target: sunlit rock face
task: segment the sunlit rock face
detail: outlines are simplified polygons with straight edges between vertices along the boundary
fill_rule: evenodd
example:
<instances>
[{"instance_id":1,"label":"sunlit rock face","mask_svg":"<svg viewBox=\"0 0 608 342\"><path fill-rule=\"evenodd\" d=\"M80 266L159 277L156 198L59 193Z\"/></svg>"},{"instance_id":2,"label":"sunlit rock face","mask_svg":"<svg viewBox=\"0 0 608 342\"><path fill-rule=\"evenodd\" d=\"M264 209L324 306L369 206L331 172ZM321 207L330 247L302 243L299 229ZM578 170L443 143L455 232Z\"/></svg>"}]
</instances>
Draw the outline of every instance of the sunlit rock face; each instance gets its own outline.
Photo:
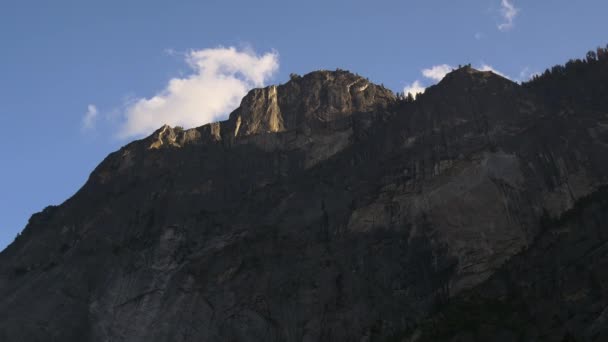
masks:
<instances>
[{"instance_id":1,"label":"sunlit rock face","mask_svg":"<svg viewBox=\"0 0 608 342\"><path fill-rule=\"evenodd\" d=\"M189 144L204 144L223 140L225 144L253 144L262 149L269 151L298 149L306 154L305 167L310 167L340 151L351 143L354 125L360 122L360 118L387 114L387 109L396 104L396 98L392 91L372 83L366 79L346 71L316 71L303 76L294 76L286 84L251 90L243 99L239 107L229 115L228 120L209 124L189 130L175 129L168 126L164 126L147 139L150 148L179 147Z\"/></svg>"},{"instance_id":2,"label":"sunlit rock face","mask_svg":"<svg viewBox=\"0 0 608 342\"><path fill-rule=\"evenodd\" d=\"M525 258L538 252L539 241L552 241L541 221L555 220L608 181L608 108L565 106L557 111L543 88L519 85L497 75L464 67L451 73L413 102L398 100L390 91L347 71L321 71L294 77L286 84L251 90L227 120L187 130L167 126L110 154L92 173L86 184L69 201L34 215L20 237L0 255L0 341L365 341L426 336L424 320L476 289L505 295L496 277L504 273L516 279L519 266L534 258L538 270L549 264L557 270L554 257ZM606 331L602 313L607 284L599 274L591 296L571 289L546 293L570 295L580 307L589 298L598 299L598 308L588 317L593 323L572 324L572 334L593 331L598 337ZM594 232L607 222L597 214L597 221L580 238L604 242L608 235ZM535 311L539 335L547 327L543 313ZM603 82L589 82L590 94L602 94ZM527 287L518 298L534 301ZM583 244L577 255L600 245ZM562 233L574 231L570 221ZM593 272L601 263L589 265Z\"/></svg>"},{"instance_id":3,"label":"sunlit rock face","mask_svg":"<svg viewBox=\"0 0 608 342\"><path fill-rule=\"evenodd\" d=\"M355 113L368 112L383 108L396 100L394 94L389 90L371 83L365 79L346 71L318 71L302 76L294 76L290 82L280 86L272 86L262 89L254 89L244 98L239 108L230 115L228 127L234 127L234 136L240 136L271 132L276 132L292 130L311 131L315 128L333 122L351 117Z\"/></svg>"}]
</instances>

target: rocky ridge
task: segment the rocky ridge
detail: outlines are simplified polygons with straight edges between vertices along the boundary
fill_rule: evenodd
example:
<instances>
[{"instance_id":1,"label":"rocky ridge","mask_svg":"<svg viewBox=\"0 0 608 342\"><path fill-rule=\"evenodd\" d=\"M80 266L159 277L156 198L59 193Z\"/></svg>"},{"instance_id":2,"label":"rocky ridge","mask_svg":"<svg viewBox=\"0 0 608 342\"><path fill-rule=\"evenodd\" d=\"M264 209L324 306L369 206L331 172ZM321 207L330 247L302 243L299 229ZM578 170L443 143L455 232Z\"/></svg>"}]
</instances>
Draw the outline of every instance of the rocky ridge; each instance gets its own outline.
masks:
<instances>
[{"instance_id":1,"label":"rocky ridge","mask_svg":"<svg viewBox=\"0 0 608 342\"><path fill-rule=\"evenodd\" d=\"M227 120L186 130L164 126L147 138L134 142L109 155L93 172L84 187L63 204L33 216L23 233L0 256L0 340L123 341L368 341L394 338L417 340L426 337L428 324L445 324L437 314L456 300L491 285L523 255L534 255L538 241L548 234L541 221L559 217L606 184L608 176L608 108L563 103L557 111L541 86L517 84L498 75L465 67L453 71L414 102L398 100L391 91L346 71L318 71L292 80L282 85L252 90ZM556 341L568 336L604 337L602 303L593 314L593 327L580 323L545 336L546 325L523 325L520 333L532 340L544 336ZM603 279L594 281L594 292L604 294L608 285ZM606 92L601 83L587 83L593 94ZM463 340L487 337L492 332L470 332ZM534 297L524 293L521 298L533 302ZM513 331L503 327L505 337Z\"/></svg>"}]
</instances>

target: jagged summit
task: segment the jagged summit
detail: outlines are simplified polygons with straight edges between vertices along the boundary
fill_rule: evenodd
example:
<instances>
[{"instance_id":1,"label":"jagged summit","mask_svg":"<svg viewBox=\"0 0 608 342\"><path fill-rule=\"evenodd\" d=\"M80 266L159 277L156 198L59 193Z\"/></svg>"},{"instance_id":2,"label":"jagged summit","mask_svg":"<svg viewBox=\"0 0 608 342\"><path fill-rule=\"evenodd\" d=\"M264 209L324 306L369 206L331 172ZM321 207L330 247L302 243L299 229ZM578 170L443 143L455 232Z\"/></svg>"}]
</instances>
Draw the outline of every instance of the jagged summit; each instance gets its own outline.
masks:
<instances>
[{"instance_id":1,"label":"jagged summit","mask_svg":"<svg viewBox=\"0 0 608 342\"><path fill-rule=\"evenodd\" d=\"M263 133L269 133L296 130L310 130L321 124L345 118L357 112L368 112L381 108L385 108L397 100L393 92L379 85L372 83L368 79L346 70L338 69L334 71L326 70L313 71L302 76L293 74L290 80L284 84L251 89L242 100L240 106L230 114L227 120L210 124L194 129L214 140L247 136ZM480 89L495 93L497 89L517 86L517 84L491 71L480 71L467 65L449 72L437 85L429 87L429 93L440 92L441 96L453 94L460 94ZM165 136L171 141L164 143L154 143L154 148L165 146L178 146L180 140L197 137L199 135L191 130L175 132L170 128L166 131L163 126L153 134L154 137Z\"/></svg>"},{"instance_id":2,"label":"jagged summit","mask_svg":"<svg viewBox=\"0 0 608 342\"><path fill-rule=\"evenodd\" d=\"M266 133L272 133L296 130L303 131L310 131L328 123L347 118L355 113L372 111L385 108L397 100L393 92L351 72L339 69L335 71L322 70L314 71L303 76L293 75L287 83L253 89L243 98L239 107L230 114L227 120L208 124L200 127L187 130L177 129L164 125L146 139L150 148L179 147L188 142L195 142L201 139L217 141Z\"/></svg>"},{"instance_id":3,"label":"jagged summit","mask_svg":"<svg viewBox=\"0 0 608 342\"><path fill-rule=\"evenodd\" d=\"M326 70L313 71L302 76L293 74L287 83L252 89L244 96L239 107L230 114L227 120L208 124L198 128L183 131L163 126L152 134L150 148L171 147L178 147L190 141L202 138L218 141L224 139L231 139L265 133L274 133L294 130L307 131L313 130L320 125L346 118L355 113L372 111L389 106L397 101L393 92L379 85L372 83L368 79L346 70L338 69L334 71ZM437 85L429 87L429 93L438 92L443 96L470 94L472 91L479 90L495 93L500 88L517 87L516 83L490 71L480 71L469 66L465 66L449 72Z\"/></svg>"},{"instance_id":4,"label":"jagged summit","mask_svg":"<svg viewBox=\"0 0 608 342\"><path fill-rule=\"evenodd\" d=\"M227 125L229 132L235 136L241 136L269 132L275 132L313 127L317 124L337 120L348 116L356 112L365 112L387 105L396 99L394 94L389 90L370 82L364 78L349 72L340 70L334 71L320 70L301 76L293 76L290 81L282 85L251 90L243 99L240 106L230 115Z\"/></svg>"}]
</instances>

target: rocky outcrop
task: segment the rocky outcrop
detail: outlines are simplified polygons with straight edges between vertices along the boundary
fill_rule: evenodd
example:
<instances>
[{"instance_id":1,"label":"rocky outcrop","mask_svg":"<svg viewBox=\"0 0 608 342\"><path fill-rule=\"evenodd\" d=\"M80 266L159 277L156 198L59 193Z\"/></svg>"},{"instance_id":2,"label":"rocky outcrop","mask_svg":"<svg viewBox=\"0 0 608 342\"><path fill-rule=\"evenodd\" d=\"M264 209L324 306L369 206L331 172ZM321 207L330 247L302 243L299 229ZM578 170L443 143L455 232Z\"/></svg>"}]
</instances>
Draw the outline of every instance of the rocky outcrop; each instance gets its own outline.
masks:
<instances>
[{"instance_id":1,"label":"rocky outcrop","mask_svg":"<svg viewBox=\"0 0 608 342\"><path fill-rule=\"evenodd\" d=\"M310 167L344 149L352 141L353 127L363 116L367 122L370 116L387 115L387 109L396 104L396 97L391 91L350 72L338 70L333 72L325 71L316 71L303 76L293 76L287 84L251 90L243 99L240 106L230 114L228 120L209 124L189 130L164 126L151 135L146 141L150 148L171 147L180 147L188 144L192 145L214 143L222 141L226 144L252 144L266 151L282 150L287 151L296 149L308 152L304 167Z\"/></svg>"},{"instance_id":2,"label":"rocky outcrop","mask_svg":"<svg viewBox=\"0 0 608 342\"><path fill-rule=\"evenodd\" d=\"M271 132L280 132L290 130L297 130L311 134L319 127L323 127L340 120L347 119L355 113L361 113L370 112L385 108L396 100L394 94L390 91L374 84L361 77L346 71L319 71L302 76L294 76L290 82L280 86L272 86L262 89L254 89L244 98L239 108L231 114L226 126L229 134L236 136L243 136Z\"/></svg>"},{"instance_id":3,"label":"rocky outcrop","mask_svg":"<svg viewBox=\"0 0 608 342\"><path fill-rule=\"evenodd\" d=\"M252 90L226 121L186 130L164 126L147 138L132 143L109 155L93 172L84 187L65 203L34 215L20 237L0 255L0 340L124 341L364 341L423 336L425 318L474 290L492 284L508 268L525 253L533 253L546 233L540 221L561 216L608 181L608 110L582 106L558 112L532 85L521 86L495 74L465 67L454 71L413 102L397 100L391 92L347 71L317 71L281 85ZM603 319L596 315L593 324L570 332L604 330ZM548 256L533 267L539 268L555 259ZM595 291L606 293L602 282Z\"/></svg>"}]
</instances>

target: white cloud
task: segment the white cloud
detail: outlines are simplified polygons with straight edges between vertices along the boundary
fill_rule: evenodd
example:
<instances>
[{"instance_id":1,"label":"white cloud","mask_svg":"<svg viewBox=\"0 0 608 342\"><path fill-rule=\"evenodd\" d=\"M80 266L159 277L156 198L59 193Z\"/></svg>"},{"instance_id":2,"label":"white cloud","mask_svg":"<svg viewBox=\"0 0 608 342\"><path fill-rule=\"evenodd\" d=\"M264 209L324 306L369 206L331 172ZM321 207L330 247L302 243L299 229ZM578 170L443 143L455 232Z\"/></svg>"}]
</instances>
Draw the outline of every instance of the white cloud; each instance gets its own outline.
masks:
<instances>
[{"instance_id":1,"label":"white cloud","mask_svg":"<svg viewBox=\"0 0 608 342\"><path fill-rule=\"evenodd\" d=\"M489 65L484 63L478 69L478 70L483 71L490 71L505 78L511 79L510 78L510 77L503 73L497 70L493 67Z\"/></svg>"},{"instance_id":2,"label":"white cloud","mask_svg":"<svg viewBox=\"0 0 608 342\"><path fill-rule=\"evenodd\" d=\"M531 79L535 76L538 76L542 74L539 72L535 72L531 71L529 67L524 67L519 74L518 78L515 80L520 83L528 81Z\"/></svg>"},{"instance_id":3,"label":"white cloud","mask_svg":"<svg viewBox=\"0 0 608 342\"><path fill-rule=\"evenodd\" d=\"M427 78L436 82L440 81L446 74L453 70L452 66L445 64L440 64L421 70L422 75ZM404 87L403 92L406 96L410 92L415 98L418 93L424 93L426 88L420 80L416 80L412 83L408 84Z\"/></svg>"},{"instance_id":4,"label":"white cloud","mask_svg":"<svg viewBox=\"0 0 608 342\"><path fill-rule=\"evenodd\" d=\"M96 122L98 117L98 111L95 105L90 104L87 106L87 110L82 120L82 128L85 130L89 130L93 128L94 128Z\"/></svg>"},{"instance_id":5,"label":"white cloud","mask_svg":"<svg viewBox=\"0 0 608 342\"><path fill-rule=\"evenodd\" d=\"M504 21L498 25L498 29L503 32L509 30L513 27L515 17L516 17L520 10L514 6L509 0L501 0L501 7L500 11Z\"/></svg>"},{"instance_id":6,"label":"white cloud","mask_svg":"<svg viewBox=\"0 0 608 342\"><path fill-rule=\"evenodd\" d=\"M271 52L259 55L248 49L240 51L232 47L226 48L225 47L191 51L186 54L186 61L192 70L191 74L181 78L174 78L170 80L164 90L149 98L141 98L133 100L128 104L124 114L125 120L119 133L120 138L148 134L164 124L192 127L198 126L224 118L230 111L236 108L247 91L254 87L262 87L266 82L278 69L279 65L277 52Z\"/></svg>"},{"instance_id":7,"label":"white cloud","mask_svg":"<svg viewBox=\"0 0 608 342\"><path fill-rule=\"evenodd\" d=\"M431 79L435 81L439 81L448 73L454 69L450 65L444 64L440 64L442 65L437 65L427 69L423 69L422 72L423 76L427 78Z\"/></svg>"},{"instance_id":8,"label":"white cloud","mask_svg":"<svg viewBox=\"0 0 608 342\"><path fill-rule=\"evenodd\" d=\"M169 56L174 56L178 54L178 52L172 48L166 48L165 50L164 48L164 53Z\"/></svg>"},{"instance_id":9,"label":"white cloud","mask_svg":"<svg viewBox=\"0 0 608 342\"><path fill-rule=\"evenodd\" d=\"M474 34L474 38L477 40L481 40L484 36L483 33L479 32L477 32Z\"/></svg>"},{"instance_id":10,"label":"white cloud","mask_svg":"<svg viewBox=\"0 0 608 342\"><path fill-rule=\"evenodd\" d=\"M405 86L403 90L403 91L406 96L410 92L415 98L418 93L424 93L425 89L425 88L418 79L411 84Z\"/></svg>"}]
</instances>

